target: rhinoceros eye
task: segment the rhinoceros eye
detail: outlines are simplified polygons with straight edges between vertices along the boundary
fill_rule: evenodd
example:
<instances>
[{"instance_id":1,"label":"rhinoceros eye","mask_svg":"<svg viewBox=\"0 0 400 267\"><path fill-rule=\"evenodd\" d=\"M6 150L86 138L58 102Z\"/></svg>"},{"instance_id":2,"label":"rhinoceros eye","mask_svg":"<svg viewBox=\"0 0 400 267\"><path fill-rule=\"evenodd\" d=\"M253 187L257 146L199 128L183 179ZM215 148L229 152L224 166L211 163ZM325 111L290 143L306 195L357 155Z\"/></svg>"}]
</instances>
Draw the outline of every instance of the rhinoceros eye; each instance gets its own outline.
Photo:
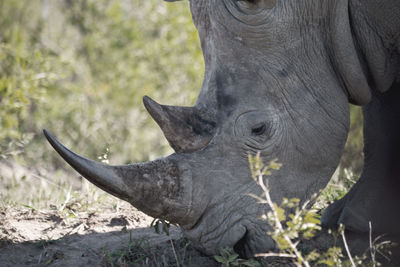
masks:
<instances>
[{"instance_id":1,"label":"rhinoceros eye","mask_svg":"<svg viewBox=\"0 0 400 267\"><path fill-rule=\"evenodd\" d=\"M239 137L245 146L246 149L250 148L257 150L262 150L277 140L274 137L277 129L278 123L276 113L272 108L267 110L254 110L245 112L239 115L238 116L235 122L234 131L235 136Z\"/></svg>"},{"instance_id":2,"label":"rhinoceros eye","mask_svg":"<svg viewBox=\"0 0 400 267\"><path fill-rule=\"evenodd\" d=\"M256 125L253 127L252 127L251 131L252 135L258 136L264 134L266 130L266 126L265 123L261 123L261 124Z\"/></svg>"}]
</instances>

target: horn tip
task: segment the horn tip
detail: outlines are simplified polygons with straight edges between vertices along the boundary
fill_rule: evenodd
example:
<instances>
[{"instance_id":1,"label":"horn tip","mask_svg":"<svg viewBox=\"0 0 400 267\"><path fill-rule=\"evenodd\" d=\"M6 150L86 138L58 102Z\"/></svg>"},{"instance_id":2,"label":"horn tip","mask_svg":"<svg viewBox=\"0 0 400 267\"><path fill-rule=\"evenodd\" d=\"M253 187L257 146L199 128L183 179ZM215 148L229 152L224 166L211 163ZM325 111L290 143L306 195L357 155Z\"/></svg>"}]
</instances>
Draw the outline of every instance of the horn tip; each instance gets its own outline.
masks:
<instances>
[{"instance_id":1,"label":"horn tip","mask_svg":"<svg viewBox=\"0 0 400 267\"><path fill-rule=\"evenodd\" d=\"M58 141L50 132L45 129L43 129L43 133L47 140L54 149L58 152L59 152L59 146L60 146Z\"/></svg>"},{"instance_id":2,"label":"horn tip","mask_svg":"<svg viewBox=\"0 0 400 267\"><path fill-rule=\"evenodd\" d=\"M154 119L156 119L161 118L163 113L164 113L162 106L163 105L161 105L149 97L148 96L144 96L143 99L143 103L146 109Z\"/></svg>"},{"instance_id":3,"label":"horn tip","mask_svg":"<svg viewBox=\"0 0 400 267\"><path fill-rule=\"evenodd\" d=\"M59 142L50 132L45 129L43 129L43 133L47 140L50 144L58 153L59 154L64 158L64 156L68 150L64 145Z\"/></svg>"},{"instance_id":4,"label":"horn tip","mask_svg":"<svg viewBox=\"0 0 400 267\"><path fill-rule=\"evenodd\" d=\"M152 99L148 96L146 95L144 95L143 98L142 97L144 103L148 102L148 101Z\"/></svg>"},{"instance_id":5,"label":"horn tip","mask_svg":"<svg viewBox=\"0 0 400 267\"><path fill-rule=\"evenodd\" d=\"M145 95L144 97L143 95L143 103L146 108L149 107L160 106L160 104L159 104L151 98L150 97Z\"/></svg>"},{"instance_id":6,"label":"horn tip","mask_svg":"<svg viewBox=\"0 0 400 267\"><path fill-rule=\"evenodd\" d=\"M43 129L43 133L48 141L51 142L51 140L55 139L54 138L52 134L48 131L45 129Z\"/></svg>"}]
</instances>

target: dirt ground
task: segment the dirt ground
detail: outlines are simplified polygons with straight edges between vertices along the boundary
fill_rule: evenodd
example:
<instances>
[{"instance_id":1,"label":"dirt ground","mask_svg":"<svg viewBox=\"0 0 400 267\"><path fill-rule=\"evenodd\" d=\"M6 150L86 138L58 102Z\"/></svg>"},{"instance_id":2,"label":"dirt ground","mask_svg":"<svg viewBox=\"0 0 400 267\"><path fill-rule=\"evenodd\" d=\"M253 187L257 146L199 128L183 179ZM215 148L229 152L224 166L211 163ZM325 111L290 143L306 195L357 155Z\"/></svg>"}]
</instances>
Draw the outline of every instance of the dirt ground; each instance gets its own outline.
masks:
<instances>
[{"instance_id":1,"label":"dirt ground","mask_svg":"<svg viewBox=\"0 0 400 267\"><path fill-rule=\"evenodd\" d=\"M125 209L117 213L106 212L87 214L89 213L76 214L76 216L64 218L55 211L37 211L27 208L9 208L0 211L0 266L7 266L217 266L216 262L210 258L203 256L193 249L187 241L183 239L179 228L171 227L169 236L155 233L154 229L149 227L152 219L139 211L127 213Z\"/></svg>"},{"instance_id":2,"label":"dirt ground","mask_svg":"<svg viewBox=\"0 0 400 267\"><path fill-rule=\"evenodd\" d=\"M0 161L0 200L2 204L0 208L0 266L154 266L158 267L175 266L221 266L211 257L207 257L196 251L184 237L178 227L171 226L169 235L156 233L153 228L149 227L153 219L137 210L126 202L115 199L100 191L81 179L68 175L58 177L54 172L39 171L9 163L5 164ZM307 251L318 249L325 251L333 245L332 235L322 232L308 242L300 245L302 250ZM361 236L346 234L351 252L361 255L369 246L368 233ZM400 266L400 245L394 251L391 262L383 266ZM268 266L289 266L287 260L273 259L268 262ZM386 238L400 244L397 239Z\"/></svg>"},{"instance_id":3,"label":"dirt ground","mask_svg":"<svg viewBox=\"0 0 400 267\"><path fill-rule=\"evenodd\" d=\"M202 255L192 247L188 241L183 237L178 227L171 226L169 237L165 234L158 234L150 226L153 219L133 207L124 201L120 201L97 189L83 180L68 173L61 173L58 177L56 172L49 172L44 168L28 168L14 162L5 162L0 160L0 234L0 266L153 266L219 266L213 259Z\"/></svg>"}]
</instances>

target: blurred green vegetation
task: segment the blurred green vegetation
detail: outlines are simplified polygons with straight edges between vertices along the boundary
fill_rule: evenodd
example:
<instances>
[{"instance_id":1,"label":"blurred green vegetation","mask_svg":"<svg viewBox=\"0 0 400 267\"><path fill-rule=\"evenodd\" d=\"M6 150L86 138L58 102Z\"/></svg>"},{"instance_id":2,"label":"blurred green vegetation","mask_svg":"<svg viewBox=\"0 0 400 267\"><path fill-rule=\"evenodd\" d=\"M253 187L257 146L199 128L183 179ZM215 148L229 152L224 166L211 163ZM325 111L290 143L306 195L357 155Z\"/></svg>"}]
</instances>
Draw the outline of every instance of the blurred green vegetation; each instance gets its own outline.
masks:
<instances>
[{"instance_id":1,"label":"blurred green vegetation","mask_svg":"<svg viewBox=\"0 0 400 267\"><path fill-rule=\"evenodd\" d=\"M341 167L341 176L343 176L344 170L349 170L357 177L361 174L363 163L364 156L363 151L364 142L363 137L363 123L362 108L358 106L350 105L350 118L351 122L349 134L346 145L344 154L343 154L340 165Z\"/></svg>"},{"instance_id":2,"label":"blurred green vegetation","mask_svg":"<svg viewBox=\"0 0 400 267\"><path fill-rule=\"evenodd\" d=\"M203 74L203 60L196 30L192 23L187 1L171 4L156 0L61 0L57 1L41 0L22 1L17 0L0 1L0 152L3 157L13 157L27 164L50 161L57 165L58 160L54 153L45 142L41 130L45 127L73 149L91 158L97 158L106 153L109 160L115 163L128 163L134 161L143 161L167 153L169 149L159 130L143 109L141 101L143 95L149 95L163 103L182 105L193 105Z\"/></svg>"}]
</instances>

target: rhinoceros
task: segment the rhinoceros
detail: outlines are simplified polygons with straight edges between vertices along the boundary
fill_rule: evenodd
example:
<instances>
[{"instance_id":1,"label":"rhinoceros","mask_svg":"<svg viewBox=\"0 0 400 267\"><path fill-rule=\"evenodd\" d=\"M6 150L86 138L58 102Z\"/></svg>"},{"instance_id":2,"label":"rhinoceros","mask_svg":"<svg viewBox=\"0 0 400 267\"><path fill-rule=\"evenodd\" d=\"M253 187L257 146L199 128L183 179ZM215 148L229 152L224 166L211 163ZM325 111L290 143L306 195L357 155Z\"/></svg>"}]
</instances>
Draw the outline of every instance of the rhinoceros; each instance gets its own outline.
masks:
<instances>
[{"instance_id":1,"label":"rhinoceros","mask_svg":"<svg viewBox=\"0 0 400 267\"><path fill-rule=\"evenodd\" d=\"M345 197L328 208L322 218L323 224L330 227L343 223L350 231L367 232L371 220L375 233L400 234L400 202L399 156L400 148L400 0L191 0L190 5L193 21L199 33L205 61L204 81L194 107L186 107L162 105L147 97L143 97L145 107L160 127L175 153L150 162L118 166L105 165L82 157L70 151L45 130L45 134L51 144L64 159L85 178L102 189L126 201L151 216L167 220L180 226L185 236L199 249L209 255L217 254L221 248L232 247L243 256L250 257L255 253L268 251L275 248L275 243L268 235L269 225L258 217L266 211L250 194L260 195L262 191L252 178L249 170L248 155L260 152L264 163L277 158L283 167L269 178L272 199L279 203L283 197L307 199L326 185L340 162L349 129L349 103L363 106L365 126L365 166L360 180Z\"/></svg>"}]
</instances>

